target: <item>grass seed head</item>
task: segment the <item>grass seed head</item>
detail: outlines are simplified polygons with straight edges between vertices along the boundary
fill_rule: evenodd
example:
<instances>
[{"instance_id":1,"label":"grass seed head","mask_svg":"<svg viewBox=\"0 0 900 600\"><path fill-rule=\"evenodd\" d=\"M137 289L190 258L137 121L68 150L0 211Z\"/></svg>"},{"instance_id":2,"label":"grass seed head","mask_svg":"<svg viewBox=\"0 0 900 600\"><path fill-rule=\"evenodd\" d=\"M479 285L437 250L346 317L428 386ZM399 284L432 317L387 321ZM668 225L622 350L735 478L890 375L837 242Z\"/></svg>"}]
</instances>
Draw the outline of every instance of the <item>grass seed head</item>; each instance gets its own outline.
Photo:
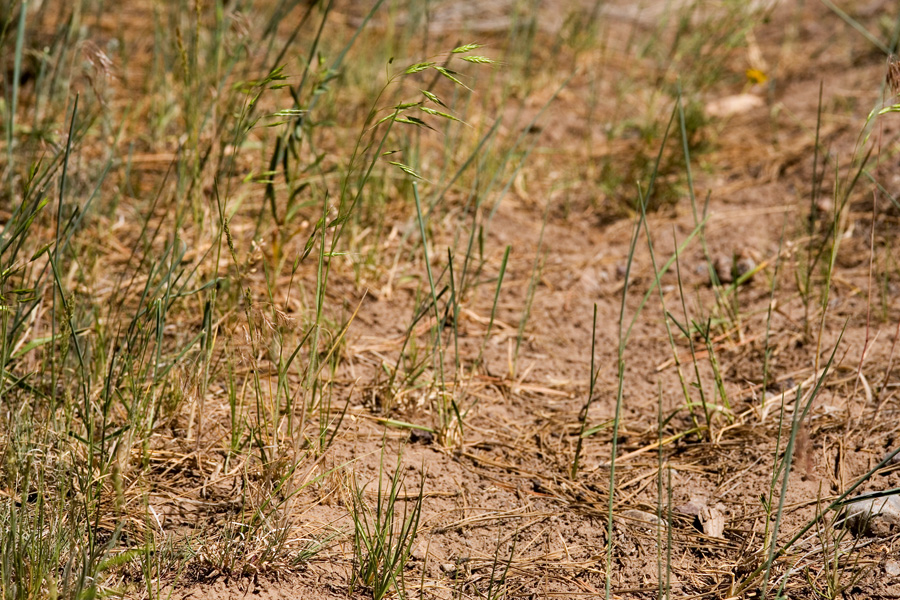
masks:
<instances>
[{"instance_id":1,"label":"grass seed head","mask_svg":"<svg viewBox=\"0 0 900 600\"><path fill-rule=\"evenodd\" d=\"M897 55L891 55L888 59L888 64L886 78L887 87L891 90L892 97L900 95L900 59L898 59Z\"/></svg>"}]
</instances>

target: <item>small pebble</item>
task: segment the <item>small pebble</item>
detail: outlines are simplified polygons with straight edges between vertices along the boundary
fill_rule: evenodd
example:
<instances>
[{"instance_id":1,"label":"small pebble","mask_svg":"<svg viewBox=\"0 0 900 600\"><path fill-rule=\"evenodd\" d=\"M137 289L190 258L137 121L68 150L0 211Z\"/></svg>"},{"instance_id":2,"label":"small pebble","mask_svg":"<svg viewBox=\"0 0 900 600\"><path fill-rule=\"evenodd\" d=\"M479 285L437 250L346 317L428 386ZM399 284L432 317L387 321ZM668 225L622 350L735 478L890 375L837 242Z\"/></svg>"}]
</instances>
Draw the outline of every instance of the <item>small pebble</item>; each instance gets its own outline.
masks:
<instances>
[{"instance_id":1,"label":"small pebble","mask_svg":"<svg viewBox=\"0 0 900 600\"><path fill-rule=\"evenodd\" d=\"M900 463L900 452L897 452L888 462L889 465L895 465L899 463ZM887 453L886 453L885 457L889 455L896 450L892 450Z\"/></svg>"},{"instance_id":2,"label":"small pebble","mask_svg":"<svg viewBox=\"0 0 900 600\"><path fill-rule=\"evenodd\" d=\"M891 577L895 577L900 576L900 562L893 560L889 560L885 563L884 567L886 574Z\"/></svg>"},{"instance_id":3,"label":"small pebble","mask_svg":"<svg viewBox=\"0 0 900 600\"><path fill-rule=\"evenodd\" d=\"M418 560L425 560L427 552L427 547L425 543L420 543L415 547L411 553L411 558Z\"/></svg>"},{"instance_id":4,"label":"small pebble","mask_svg":"<svg viewBox=\"0 0 900 600\"><path fill-rule=\"evenodd\" d=\"M749 255L739 252L732 255L722 254L716 257L714 261L714 268L720 283L725 284L729 284L734 282L746 274L754 270L757 266L755 261Z\"/></svg>"},{"instance_id":5,"label":"small pebble","mask_svg":"<svg viewBox=\"0 0 900 600\"><path fill-rule=\"evenodd\" d=\"M622 515L624 521L632 525L639 526L653 527L654 528L658 525L664 525L666 524L665 520L662 520L655 515L650 513L638 510L631 509L623 512Z\"/></svg>"},{"instance_id":6,"label":"small pebble","mask_svg":"<svg viewBox=\"0 0 900 600\"><path fill-rule=\"evenodd\" d=\"M846 523L849 528L860 535L868 535L876 537L887 537L900 531L900 496L893 495L884 497L865 499L848 503L846 509Z\"/></svg>"},{"instance_id":7,"label":"small pebble","mask_svg":"<svg viewBox=\"0 0 900 600\"><path fill-rule=\"evenodd\" d=\"M705 496L697 494L692 494L688 502L675 508L675 511L681 514L689 516L698 517L701 511L708 506L708 501Z\"/></svg>"}]
</instances>

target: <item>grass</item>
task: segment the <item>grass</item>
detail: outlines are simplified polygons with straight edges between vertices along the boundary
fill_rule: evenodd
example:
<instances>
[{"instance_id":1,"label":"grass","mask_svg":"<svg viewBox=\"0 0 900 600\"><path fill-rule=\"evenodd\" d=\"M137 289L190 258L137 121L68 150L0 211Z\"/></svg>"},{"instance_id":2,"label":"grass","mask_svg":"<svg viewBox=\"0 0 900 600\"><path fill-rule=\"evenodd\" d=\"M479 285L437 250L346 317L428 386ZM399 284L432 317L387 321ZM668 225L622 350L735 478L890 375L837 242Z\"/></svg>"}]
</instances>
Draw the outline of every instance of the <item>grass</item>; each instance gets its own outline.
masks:
<instances>
[{"instance_id":1,"label":"grass","mask_svg":"<svg viewBox=\"0 0 900 600\"><path fill-rule=\"evenodd\" d=\"M877 546L841 526L841 510L855 498L896 492L896 302L896 98L882 51L896 48L900 15L866 18L834 3L749 9L740 3L671 5L622 14L617 6L511 2L470 14L465 3L370 2L135 3L126 8L87 1L7 2L1 12L3 193L0 213L0 592L4 599L205 596L203 585L293 587L315 595L385 598L644 597L834 597L879 594ZM764 97L768 106L721 119L705 114L708 101L741 93ZM728 513L722 537L707 536L692 512L722 503ZM757 266L724 282L717 263L752 254ZM825 49L801 26L820 21L841 28Z\"/></svg>"},{"instance_id":2,"label":"grass","mask_svg":"<svg viewBox=\"0 0 900 600\"><path fill-rule=\"evenodd\" d=\"M380 600L393 589L401 598L407 597L405 586L404 569L409 560L416 538L422 507L425 475L423 471L418 492L413 494L411 507L405 503L402 511L399 506L399 496L403 487L400 459L398 455L398 464L384 486L383 464L379 465L375 503L371 505L366 499L366 485L355 484L352 490L353 508L351 515L353 521L354 577L351 583L351 591L358 584L370 590L374 599Z\"/></svg>"}]
</instances>

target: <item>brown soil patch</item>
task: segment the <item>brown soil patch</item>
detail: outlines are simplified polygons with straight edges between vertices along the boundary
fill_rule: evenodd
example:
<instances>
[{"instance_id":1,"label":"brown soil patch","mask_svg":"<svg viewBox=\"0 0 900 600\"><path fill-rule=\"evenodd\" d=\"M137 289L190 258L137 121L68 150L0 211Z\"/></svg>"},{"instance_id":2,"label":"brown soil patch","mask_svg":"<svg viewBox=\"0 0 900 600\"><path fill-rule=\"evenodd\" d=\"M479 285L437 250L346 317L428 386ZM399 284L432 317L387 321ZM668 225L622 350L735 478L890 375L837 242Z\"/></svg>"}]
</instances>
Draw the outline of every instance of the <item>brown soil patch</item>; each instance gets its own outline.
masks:
<instances>
[{"instance_id":1,"label":"brown soil patch","mask_svg":"<svg viewBox=\"0 0 900 600\"><path fill-rule=\"evenodd\" d=\"M148 437L144 462L122 470L126 482L140 482L147 511L126 537L155 528L159 548L171 543L173 568L159 572L160 584L176 598L341 598L370 596L366 584L352 589L354 489L373 507L379 490L398 468L404 481L398 510L412 510L421 483L421 518L403 578L409 598L603 598L609 561L611 598L656 598L667 585L673 598L758 597L776 513L765 504L784 502L776 541L785 543L898 445L897 280L897 121L893 114L877 121L869 172L840 208L867 113L882 95L886 59L823 4L783 2L749 25L739 49L713 63L638 55L631 43L644 39L663 13L635 13L628 2L604 3L597 20L604 47L553 47L572 22L552 15L590 15L591 3L548 2L542 7L528 59L534 77L524 82L478 81L472 86L486 103L467 118L480 133L504 113L503 134L511 137L540 112L569 73L573 77L526 137L537 142L501 203L476 208L483 263L441 334L444 372L438 372L427 277L415 209L403 200L366 210L388 214L384 235L356 228L355 257L332 259L320 356L325 365L316 403L285 411L277 382L275 331L284 336L283 359L301 337L315 301L316 253L292 274L289 267L320 217L321 204L301 208L294 225L272 223L261 192L253 192L230 224L236 256L221 259L230 279L221 293L235 304L220 307L218 361L206 390L191 363L173 370L172 415ZM856 538L833 524L833 513L802 536L771 568L769 598L780 585L791 598L826 597L829 580L845 598L897 597L900 581L884 569L897 555L897 538ZM646 192L649 170L636 156L655 158L674 99L657 91L700 76L676 71L679 64L722 70L721 80L684 99L699 106L747 92L761 101L740 113L704 121L692 141L693 208L678 134L668 140L652 211L641 226L629 270L629 249L638 219L634 178ZM496 55L505 50L512 6L494 1L483 18L465 12L476 2L436 8L431 44L473 35ZM467 190L454 185L428 225L428 249L435 278L445 271L449 247L459 273L473 216ZM126 183L136 202L116 209L154 215L153 225L168 223L165 208L153 209L152 196L180 142L163 148L136 137L137 160ZM94 273L125 269L138 238L134 228L114 229L113 214L102 217ZM733 257L753 260L754 278L735 288L710 284L710 260L727 273ZM226 244L197 227L184 263L198 261L198 282L214 275L205 251ZM818 382L817 394L801 418L784 497L775 467L783 459L795 407L804 406ZM855 4L851 16L873 31L899 17L890 2ZM203 305L197 300L165 334L172 343L200 330ZM452 398L463 415L462 430L437 431L439 397ZM612 439L619 384L620 311L624 292L625 328L635 319L623 354L621 410L617 438ZM361 6L337 4L333 35L349 35L365 13ZM348 59L371 50L394 23L379 15ZM876 473L858 493L899 487L897 465ZM229 398L251 399L254 385L271 404L251 407L237 426ZM593 346L596 375L583 443L577 476L571 474L589 391ZM705 507L725 516L722 536L706 535L699 514ZM828 284L822 274L834 231L841 246ZM307 384L306 372L296 367L285 379L289 396ZM123 12L121 22L99 19L99 30L131 29L135 15ZM241 155L234 180L266 168ZM768 84L750 84L743 71L766 65ZM491 84L518 86L495 108ZM537 263L541 265L521 342L519 335ZM422 154L435 155L446 137L424 139ZM497 280L506 248L511 248L493 318ZM609 540L610 472L614 445L613 527ZM363 83L349 113L367 110ZM335 189L328 170L308 185ZM143 66L134 63L114 86L130 81ZM143 575L135 568L126 575L130 594ZM240 299L245 288L255 304L245 315ZM827 249L809 275L805 266L822 247ZM653 111L663 125L647 140ZM676 251L678 258L659 279L655 275ZM214 183L207 180L199 195L212 199ZM325 354L350 323L333 356ZM689 340L675 324L694 328ZM296 364L310 360L305 345Z\"/></svg>"}]
</instances>

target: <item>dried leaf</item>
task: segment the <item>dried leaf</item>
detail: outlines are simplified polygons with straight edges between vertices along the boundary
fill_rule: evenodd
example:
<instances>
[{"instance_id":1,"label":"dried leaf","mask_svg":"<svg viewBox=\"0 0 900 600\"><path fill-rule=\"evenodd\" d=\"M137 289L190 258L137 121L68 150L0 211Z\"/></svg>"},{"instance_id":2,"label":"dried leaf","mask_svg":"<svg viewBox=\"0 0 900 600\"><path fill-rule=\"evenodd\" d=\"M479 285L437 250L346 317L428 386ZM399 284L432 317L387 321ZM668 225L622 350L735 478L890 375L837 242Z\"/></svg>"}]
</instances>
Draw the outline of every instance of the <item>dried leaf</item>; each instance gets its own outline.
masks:
<instances>
[{"instance_id":1,"label":"dried leaf","mask_svg":"<svg viewBox=\"0 0 900 600\"><path fill-rule=\"evenodd\" d=\"M724 506L717 504L713 507L703 507L700 512L699 518L703 531L707 536L720 539L724 539L724 531L726 522L723 510Z\"/></svg>"}]
</instances>

